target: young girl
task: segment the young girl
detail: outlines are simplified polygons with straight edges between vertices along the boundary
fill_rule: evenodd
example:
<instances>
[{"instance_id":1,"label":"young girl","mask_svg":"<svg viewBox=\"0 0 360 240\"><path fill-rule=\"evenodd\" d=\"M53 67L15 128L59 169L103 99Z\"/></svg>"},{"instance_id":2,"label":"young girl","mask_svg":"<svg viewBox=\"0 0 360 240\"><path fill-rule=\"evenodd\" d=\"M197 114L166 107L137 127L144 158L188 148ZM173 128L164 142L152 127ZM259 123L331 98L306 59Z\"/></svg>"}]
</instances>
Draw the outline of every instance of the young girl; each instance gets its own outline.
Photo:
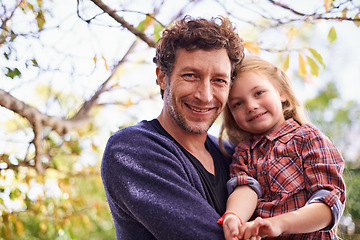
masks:
<instances>
[{"instance_id":1,"label":"young girl","mask_svg":"<svg viewBox=\"0 0 360 240\"><path fill-rule=\"evenodd\" d=\"M224 111L224 122L222 127L221 136L225 132L232 143L237 144L230 169L231 177L227 184L230 195L228 199L226 212L217 222L223 226L225 239L259 239L265 237L276 237L276 239L337 239L333 229L342 214L345 201L345 185L341 175L344 167L344 162L339 152L327 137L311 124L307 123L302 113L300 104L296 99L289 80L285 73L272 64L258 57L253 56L245 58L238 68L238 72L230 93L227 107Z\"/></svg>"}]
</instances>

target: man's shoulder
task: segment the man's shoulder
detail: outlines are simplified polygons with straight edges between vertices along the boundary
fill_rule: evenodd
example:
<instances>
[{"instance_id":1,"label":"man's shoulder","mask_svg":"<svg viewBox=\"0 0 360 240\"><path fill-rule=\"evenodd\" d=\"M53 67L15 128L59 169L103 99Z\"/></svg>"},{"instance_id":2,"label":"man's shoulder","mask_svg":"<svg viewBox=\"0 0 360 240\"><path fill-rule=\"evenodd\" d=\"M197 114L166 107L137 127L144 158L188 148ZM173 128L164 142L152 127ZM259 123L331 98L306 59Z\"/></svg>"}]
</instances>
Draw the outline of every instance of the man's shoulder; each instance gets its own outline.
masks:
<instances>
[{"instance_id":1,"label":"man's shoulder","mask_svg":"<svg viewBox=\"0 0 360 240\"><path fill-rule=\"evenodd\" d=\"M144 120L142 121L137 123L133 125L122 128L118 130L111 135L110 140L115 138L116 139L133 139L139 137L145 137L148 135L155 134L159 134L153 126L153 120L151 121Z\"/></svg>"},{"instance_id":2,"label":"man's shoulder","mask_svg":"<svg viewBox=\"0 0 360 240\"><path fill-rule=\"evenodd\" d=\"M120 129L111 135L108 141L108 146L113 146L115 145L121 148L125 148L129 147L133 149L157 148L161 146L163 147L169 145L173 145L169 138L162 133L158 126L156 119L150 121L144 120L133 125Z\"/></svg>"}]
</instances>

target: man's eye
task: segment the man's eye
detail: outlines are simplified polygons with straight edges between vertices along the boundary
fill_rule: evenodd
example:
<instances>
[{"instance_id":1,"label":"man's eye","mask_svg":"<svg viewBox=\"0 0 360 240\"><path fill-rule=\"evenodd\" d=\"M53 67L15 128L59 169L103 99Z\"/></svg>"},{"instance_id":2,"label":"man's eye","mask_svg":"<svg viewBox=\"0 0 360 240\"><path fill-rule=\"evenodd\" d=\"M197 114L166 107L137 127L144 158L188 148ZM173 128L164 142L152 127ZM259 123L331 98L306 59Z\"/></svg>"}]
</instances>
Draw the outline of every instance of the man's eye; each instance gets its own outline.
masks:
<instances>
[{"instance_id":1,"label":"man's eye","mask_svg":"<svg viewBox=\"0 0 360 240\"><path fill-rule=\"evenodd\" d=\"M229 83L230 82L224 79L220 78L219 79L215 79L214 82L220 85L220 84L223 85L228 85Z\"/></svg>"},{"instance_id":2,"label":"man's eye","mask_svg":"<svg viewBox=\"0 0 360 240\"><path fill-rule=\"evenodd\" d=\"M184 74L182 77L185 79L189 79L187 80L194 79L196 78L195 74L190 73L186 73L188 74Z\"/></svg>"}]
</instances>

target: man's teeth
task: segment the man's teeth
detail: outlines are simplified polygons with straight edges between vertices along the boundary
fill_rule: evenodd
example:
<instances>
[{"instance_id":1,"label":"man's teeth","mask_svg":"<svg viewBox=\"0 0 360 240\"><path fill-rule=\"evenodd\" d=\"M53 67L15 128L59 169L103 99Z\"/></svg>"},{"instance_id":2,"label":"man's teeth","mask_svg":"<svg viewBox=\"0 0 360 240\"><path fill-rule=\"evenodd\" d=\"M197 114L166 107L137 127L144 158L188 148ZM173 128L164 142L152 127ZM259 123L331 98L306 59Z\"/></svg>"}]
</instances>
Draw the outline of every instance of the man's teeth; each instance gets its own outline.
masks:
<instances>
[{"instance_id":1,"label":"man's teeth","mask_svg":"<svg viewBox=\"0 0 360 240\"><path fill-rule=\"evenodd\" d=\"M210 110L208 109L199 109L192 106L188 105L189 108L195 111L200 112L206 112Z\"/></svg>"}]
</instances>

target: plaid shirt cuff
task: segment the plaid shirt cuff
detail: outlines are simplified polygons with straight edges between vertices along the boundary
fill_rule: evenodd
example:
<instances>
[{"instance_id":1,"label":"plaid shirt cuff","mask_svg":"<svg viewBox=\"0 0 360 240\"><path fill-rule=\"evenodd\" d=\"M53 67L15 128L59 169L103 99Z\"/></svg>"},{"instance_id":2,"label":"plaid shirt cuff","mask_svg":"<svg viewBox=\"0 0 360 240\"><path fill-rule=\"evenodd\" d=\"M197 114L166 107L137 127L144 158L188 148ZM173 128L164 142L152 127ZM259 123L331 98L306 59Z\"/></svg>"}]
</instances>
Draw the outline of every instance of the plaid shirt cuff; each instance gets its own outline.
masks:
<instances>
[{"instance_id":1,"label":"plaid shirt cuff","mask_svg":"<svg viewBox=\"0 0 360 240\"><path fill-rule=\"evenodd\" d=\"M259 199L262 195L262 190L261 186L258 181L254 178L247 176L243 175L239 175L239 176L234 177L229 180L226 185L229 196L234 190L237 186L246 185L247 185L253 189L256 193Z\"/></svg>"},{"instance_id":2,"label":"plaid shirt cuff","mask_svg":"<svg viewBox=\"0 0 360 240\"><path fill-rule=\"evenodd\" d=\"M343 213L344 207L340 200L340 196L341 194L339 190L335 189L331 191L323 189L321 189L313 193L309 200L307 201L306 205L313 203L320 202L322 202L329 206L331 210L332 216L332 223L328 226L325 228L321 230L324 231L329 231L337 224Z\"/></svg>"}]
</instances>

